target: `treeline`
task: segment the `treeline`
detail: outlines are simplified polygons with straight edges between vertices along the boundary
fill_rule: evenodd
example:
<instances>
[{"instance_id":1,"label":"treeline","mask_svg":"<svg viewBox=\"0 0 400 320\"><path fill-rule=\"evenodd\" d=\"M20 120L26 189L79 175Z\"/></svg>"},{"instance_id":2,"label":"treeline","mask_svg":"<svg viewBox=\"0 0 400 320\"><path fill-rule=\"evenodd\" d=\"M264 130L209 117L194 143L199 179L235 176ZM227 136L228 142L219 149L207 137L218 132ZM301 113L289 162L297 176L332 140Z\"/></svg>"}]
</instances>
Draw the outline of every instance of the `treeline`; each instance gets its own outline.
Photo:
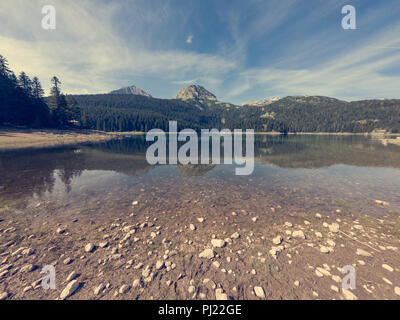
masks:
<instances>
[{"instance_id":1,"label":"treeline","mask_svg":"<svg viewBox=\"0 0 400 320\"><path fill-rule=\"evenodd\" d=\"M197 130L214 125L218 121L211 113L192 105L179 100L171 99L158 99L136 95L108 94L100 94L98 95L75 95L73 97L79 107L81 112L81 118L80 123L83 128L107 131L147 131L156 128L164 130L168 130L168 121L172 120L176 120L180 129L187 128L191 128Z\"/></svg>"},{"instance_id":2,"label":"treeline","mask_svg":"<svg viewBox=\"0 0 400 320\"><path fill-rule=\"evenodd\" d=\"M61 81L56 77L52 77L52 84L51 93L48 98L44 98L44 91L38 78L36 77L30 78L25 72L21 72L17 77L9 67L6 59L0 54L0 125L24 126L26 127L41 128L45 127L52 128L63 128L71 126L74 122L79 123L80 117L80 110L72 96L62 94L60 87Z\"/></svg>"},{"instance_id":3,"label":"treeline","mask_svg":"<svg viewBox=\"0 0 400 320\"><path fill-rule=\"evenodd\" d=\"M200 106L198 102L185 102L178 100L157 99L133 95L82 95L73 97L81 110L81 125L86 128L109 131L147 131L153 128L168 130L168 120L174 120L178 121L179 128L190 128L197 129L206 128L253 129L260 132L267 132L274 131L283 133L292 132L371 132L375 130L385 130L395 133L400 132L400 100L374 100L347 102L331 98L314 96L308 97L286 97L272 104L262 107L247 107L232 106L226 107L220 104L211 102Z\"/></svg>"}]
</instances>

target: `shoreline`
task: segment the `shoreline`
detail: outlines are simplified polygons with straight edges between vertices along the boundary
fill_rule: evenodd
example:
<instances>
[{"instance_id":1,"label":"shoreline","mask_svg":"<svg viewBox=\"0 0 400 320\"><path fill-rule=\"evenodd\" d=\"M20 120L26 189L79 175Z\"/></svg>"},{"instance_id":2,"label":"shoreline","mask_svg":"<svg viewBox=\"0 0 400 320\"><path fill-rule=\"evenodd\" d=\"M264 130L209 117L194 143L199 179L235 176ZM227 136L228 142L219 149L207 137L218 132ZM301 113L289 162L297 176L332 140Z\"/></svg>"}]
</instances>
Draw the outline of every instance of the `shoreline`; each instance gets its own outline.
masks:
<instances>
[{"instance_id":1,"label":"shoreline","mask_svg":"<svg viewBox=\"0 0 400 320\"><path fill-rule=\"evenodd\" d=\"M63 146L92 142L96 142L105 141L116 137L115 133L110 133L92 130L68 130L46 129L28 129L6 128L0 128L0 151L7 151L23 149L40 148Z\"/></svg>"},{"instance_id":2,"label":"shoreline","mask_svg":"<svg viewBox=\"0 0 400 320\"><path fill-rule=\"evenodd\" d=\"M92 130L72 129L65 130L55 129L27 129L0 127L0 151L5 151L34 148L41 148L72 145L84 143L105 141L120 137L132 135L132 136L145 135L146 132L133 131L131 132L108 132ZM375 137L386 141L391 144L399 145L400 139L392 138L389 137L400 137L400 134L386 134L388 135L369 133L330 132L288 132L286 135L332 135L339 136L359 135ZM285 135L279 132L253 132L257 135L271 135L269 136ZM172 132L164 132L167 134ZM245 130L243 133L246 134Z\"/></svg>"}]
</instances>

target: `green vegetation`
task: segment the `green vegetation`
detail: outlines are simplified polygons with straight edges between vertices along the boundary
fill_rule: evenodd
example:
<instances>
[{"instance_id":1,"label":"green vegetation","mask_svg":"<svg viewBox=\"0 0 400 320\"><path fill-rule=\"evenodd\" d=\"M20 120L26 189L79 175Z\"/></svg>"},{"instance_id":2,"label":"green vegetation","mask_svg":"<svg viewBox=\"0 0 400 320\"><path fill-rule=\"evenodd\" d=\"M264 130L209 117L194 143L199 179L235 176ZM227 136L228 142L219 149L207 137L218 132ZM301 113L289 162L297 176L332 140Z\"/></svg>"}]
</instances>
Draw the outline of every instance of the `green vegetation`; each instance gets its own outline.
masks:
<instances>
[{"instance_id":1,"label":"green vegetation","mask_svg":"<svg viewBox=\"0 0 400 320\"><path fill-rule=\"evenodd\" d=\"M51 96L47 99L43 98L44 92L39 80L36 76L32 80L25 72L21 72L18 77L9 69L7 60L0 54L0 125L26 126L27 127L40 128L44 127L51 128L63 128L71 126L73 122L79 120L80 116L80 112L74 100L71 96L66 96L61 92L60 87L61 83L57 77L52 77L53 86L51 89Z\"/></svg>"}]
</instances>

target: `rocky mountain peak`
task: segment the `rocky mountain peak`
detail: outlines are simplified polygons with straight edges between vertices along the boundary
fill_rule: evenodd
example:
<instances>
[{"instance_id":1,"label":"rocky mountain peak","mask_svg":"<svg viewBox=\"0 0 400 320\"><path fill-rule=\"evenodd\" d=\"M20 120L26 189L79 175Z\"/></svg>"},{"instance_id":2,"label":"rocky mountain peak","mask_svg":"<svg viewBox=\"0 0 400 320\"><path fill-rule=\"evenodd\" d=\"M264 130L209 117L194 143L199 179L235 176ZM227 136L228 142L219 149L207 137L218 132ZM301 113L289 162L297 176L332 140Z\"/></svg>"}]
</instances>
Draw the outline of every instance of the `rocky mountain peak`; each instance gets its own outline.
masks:
<instances>
[{"instance_id":1,"label":"rocky mountain peak","mask_svg":"<svg viewBox=\"0 0 400 320\"><path fill-rule=\"evenodd\" d=\"M176 99L184 100L207 101L217 101L217 100L216 96L207 90L203 87L199 85L191 85L180 89L177 95L176 94Z\"/></svg>"},{"instance_id":2,"label":"rocky mountain peak","mask_svg":"<svg viewBox=\"0 0 400 320\"><path fill-rule=\"evenodd\" d=\"M148 97L152 97L151 95L133 85L130 86L121 88L110 92L110 94L125 94L140 95Z\"/></svg>"}]
</instances>

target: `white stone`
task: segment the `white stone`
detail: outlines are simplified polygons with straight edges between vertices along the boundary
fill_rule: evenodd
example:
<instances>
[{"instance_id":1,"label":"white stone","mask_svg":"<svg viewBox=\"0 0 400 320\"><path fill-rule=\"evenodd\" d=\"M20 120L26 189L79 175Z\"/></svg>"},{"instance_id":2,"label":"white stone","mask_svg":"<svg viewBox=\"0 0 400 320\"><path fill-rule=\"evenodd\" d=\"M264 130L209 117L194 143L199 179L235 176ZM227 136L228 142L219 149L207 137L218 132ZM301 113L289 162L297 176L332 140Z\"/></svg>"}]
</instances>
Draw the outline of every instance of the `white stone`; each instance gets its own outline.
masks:
<instances>
[{"instance_id":1,"label":"white stone","mask_svg":"<svg viewBox=\"0 0 400 320\"><path fill-rule=\"evenodd\" d=\"M94 288L94 295L98 295L106 288L104 284L100 284L100 285Z\"/></svg>"},{"instance_id":2,"label":"white stone","mask_svg":"<svg viewBox=\"0 0 400 320\"><path fill-rule=\"evenodd\" d=\"M261 298L265 298L265 292L263 288L259 286L255 286L257 287L254 287L254 291L257 297Z\"/></svg>"},{"instance_id":3,"label":"white stone","mask_svg":"<svg viewBox=\"0 0 400 320\"><path fill-rule=\"evenodd\" d=\"M72 281L73 280L78 277L78 274L74 271L72 271L68 276L66 280L68 282Z\"/></svg>"},{"instance_id":4,"label":"white stone","mask_svg":"<svg viewBox=\"0 0 400 320\"><path fill-rule=\"evenodd\" d=\"M297 231L293 231L292 236L295 238L306 239L306 238L302 230L295 230Z\"/></svg>"},{"instance_id":5,"label":"white stone","mask_svg":"<svg viewBox=\"0 0 400 320\"><path fill-rule=\"evenodd\" d=\"M79 286L79 282L76 280L72 280L72 281L68 283L68 284L61 293L59 298L63 300L70 296L77 290Z\"/></svg>"},{"instance_id":6,"label":"white stone","mask_svg":"<svg viewBox=\"0 0 400 320\"><path fill-rule=\"evenodd\" d=\"M226 242L224 240L220 239L213 239L212 238L211 243L213 247L223 248L226 244Z\"/></svg>"},{"instance_id":7,"label":"white stone","mask_svg":"<svg viewBox=\"0 0 400 320\"><path fill-rule=\"evenodd\" d=\"M272 242L277 245L278 245L282 242L283 238L279 235L277 236L274 238L273 238Z\"/></svg>"},{"instance_id":8,"label":"white stone","mask_svg":"<svg viewBox=\"0 0 400 320\"><path fill-rule=\"evenodd\" d=\"M393 272L394 270L392 267L386 264L382 264L382 267L390 272Z\"/></svg>"},{"instance_id":9,"label":"white stone","mask_svg":"<svg viewBox=\"0 0 400 320\"><path fill-rule=\"evenodd\" d=\"M346 300L357 300L357 297L349 290L343 288L342 291L343 295Z\"/></svg>"},{"instance_id":10,"label":"white stone","mask_svg":"<svg viewBox=\"0 0 400 320\"><path fill-rule=\"evenodd\" d=\"M211 249L206 249L202 251L199 255L200 259L201 258L211 259L215 257L215 252Z\"/></svg>"},{"instance_id":11,"label":"white stone","mask_svg":"<svg viewBox=\"0 0 400 320\"><path fill-rule=\"evenodd\" d=\"M119 292L120 294L124 294L126 293L130 290L130 286L126 285L122 285L120 289L119 288Z\"/></svg>"},{"instance_id":12,"label":"white stone","mask_svg":"<svg viewBox=\"0 0 400 320\"><path fill-rule=\"evenodd\" d=\"M224 289L218 288L215 292L216 300L228 300L228 296L227 295L223 290Z\"/></svg>"},{"instance_id":13,"label":"white stone","mask_svg":"<svg viewBox=\"0 0 400 320\"><path fill-rule=\"evenodd\" d=\"M358 248L356 252L357 255L368 257L373 257L371 256L373 255L368 252L362 249Z\"/></svg>"},{"instance_id":14,"label":"white stone","mask_svg":"<svg viewBox=\"0 0 400 320\"><path fill-rule=\"evenodd\" d=\"M88 253L93 251L95 248L95 246L91 243L90 243L86 245L85 248L85 252L89 252Z\"/></svg>"}]
</instances>

